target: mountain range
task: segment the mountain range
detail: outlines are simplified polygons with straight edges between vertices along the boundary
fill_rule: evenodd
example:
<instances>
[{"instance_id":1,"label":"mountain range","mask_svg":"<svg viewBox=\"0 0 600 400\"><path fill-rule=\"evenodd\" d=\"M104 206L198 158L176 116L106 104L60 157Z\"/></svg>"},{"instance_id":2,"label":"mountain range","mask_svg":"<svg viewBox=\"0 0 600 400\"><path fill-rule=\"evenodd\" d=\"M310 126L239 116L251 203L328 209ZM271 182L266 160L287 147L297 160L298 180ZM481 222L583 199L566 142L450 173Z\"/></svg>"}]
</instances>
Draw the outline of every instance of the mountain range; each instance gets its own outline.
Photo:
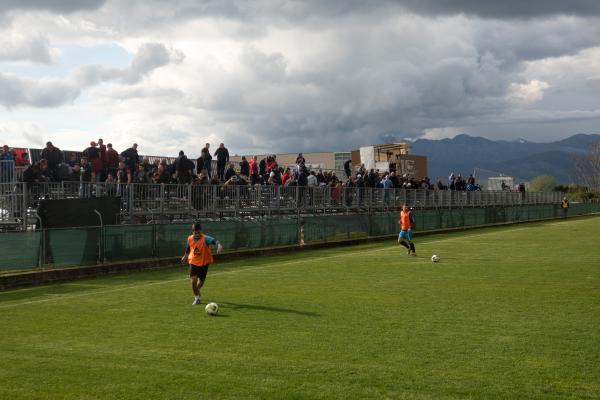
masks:
<instances>
[{"instance_id":1,"label":"mountain range","mask_svg":"<svg viewBox=\"0 0 600 400\"><path fill-rule=\"evenodd\" d=\"M565 184L576 181L574 168L575 164L575 157L586 153L589 145L595 142L600 142L600 134L577 134L563 140L546 143L538 143L520 139L512 141L494 140L462 134L450 139L433 140L425 139L419 139L413 142L411 153L417 155L423 155L428 157L428 173L431 180L446 177L451 173L460 174L467 176L474 173L476 177L484 177L504 175L511 176L517 181L526 181L540 175L552 175L561 183Z\"/></svg>"}]
</instances>

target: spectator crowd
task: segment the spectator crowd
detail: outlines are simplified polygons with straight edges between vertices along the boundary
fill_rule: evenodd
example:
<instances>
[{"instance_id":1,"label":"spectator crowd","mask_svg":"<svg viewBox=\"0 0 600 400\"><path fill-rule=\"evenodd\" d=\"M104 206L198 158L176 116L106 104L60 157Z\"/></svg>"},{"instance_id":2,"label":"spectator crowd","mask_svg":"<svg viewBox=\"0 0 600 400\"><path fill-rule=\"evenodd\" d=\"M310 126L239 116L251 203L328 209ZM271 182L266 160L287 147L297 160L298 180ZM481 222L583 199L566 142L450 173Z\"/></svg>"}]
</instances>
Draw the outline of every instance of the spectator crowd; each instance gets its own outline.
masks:
<instances>
[{"instance_id":1,"label":"spectator crowd","mask_svg":"<svg viewBox=\"0 0 600 400\"><path fill-rule=\"evenodd\" d=\"M366 170L364 165L353 167L350 159L344 163L344 177L338 177L335 171L312 170L308 167L303 154L299 153L294 165L283 166L278 164L276 155L265 156L259 160L257 156L241 158L241 162L236 165L230 161L229 151L222 142L213 153L210 149L210 144L206 143L198 158L194 161L188 158L182 150L176 159L156 158L151 162L148 157L139 157L137 143L121 152L114 149L111 143L104 144L103 138L91 142L78 158L78 153L70 152L70 156L66 160L65 153L48 141L41 153L40 160L31 164L25 151L20 157L7 146L3 147L0 156L0 160L14 161L17 166L25 167L22 180L29 183L72 181L85 182L109 182L122 184L137 183L211 185L269 185L310 187L357 188L386 188L469 191L481 190L472 174L465 180L459 175L450 174L446 185L440 178L437 183L433 183L427 178L420 180L404 175L399 176L393 171ZM217 169L213 170L214 161Z\"/></svg>"}]
</instances>

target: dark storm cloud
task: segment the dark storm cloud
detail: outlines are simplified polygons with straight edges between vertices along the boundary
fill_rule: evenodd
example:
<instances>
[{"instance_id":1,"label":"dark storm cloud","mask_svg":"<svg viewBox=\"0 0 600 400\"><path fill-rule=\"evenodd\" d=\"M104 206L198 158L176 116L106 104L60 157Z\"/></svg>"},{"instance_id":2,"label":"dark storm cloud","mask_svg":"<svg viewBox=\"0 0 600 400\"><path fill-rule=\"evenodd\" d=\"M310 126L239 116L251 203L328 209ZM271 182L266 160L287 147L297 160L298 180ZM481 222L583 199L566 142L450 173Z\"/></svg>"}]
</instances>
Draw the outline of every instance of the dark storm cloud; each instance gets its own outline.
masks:
<instances>
[{"instance_id":1,"label":"dark storm cloud","mask_svg":"<svg viewBox=\"0 0 600 400\"><path fill-rule=\"evenodd\" d=\"M330 1L314 0L297 1L289 0L258 0L251 2L243 0L208 0L202 1L178 0L174 15L182 18L199 17L219 17L244 20L268 18L273 22L287 20L297 24L314 19L333 18L355 14L372 14L378 10L390 11L403 9L414 13L431 16L465 14L485 18L505 19L547 17L559 15L600 16L600 2L596 0L507 0L501 1L479 0L375 0L371 1L347 0ZM156 0L155 4L162 0Z\"/></svg>"},{"instance_id":2,"label":"dark storm cloud","mask_svg":"<svg viewBox=\"0 0 600 400\"><path fill-rule=\"evenodd\" d=\"M44 10L61 13L68 13L85 10L92 10L97 9L103 5L107 0L0 0L0 12L7 12L13 10Z\"/></svg>"},{"instance_id":3,"label":"dark storm cloud","mask_svg":"<svg viewBox=\"0 0 600 400\"><path fill-rule=\"evenodd\" d=\"M511 18L527 18L544 17L557 15L600 16L600 1L596 0L507 0L499 1L477 0L399 0L397 3L416 13L427 15L447 15L462 14L473 15L485 18L495 18L500 19Z\"/></svg>"}]
</instances>

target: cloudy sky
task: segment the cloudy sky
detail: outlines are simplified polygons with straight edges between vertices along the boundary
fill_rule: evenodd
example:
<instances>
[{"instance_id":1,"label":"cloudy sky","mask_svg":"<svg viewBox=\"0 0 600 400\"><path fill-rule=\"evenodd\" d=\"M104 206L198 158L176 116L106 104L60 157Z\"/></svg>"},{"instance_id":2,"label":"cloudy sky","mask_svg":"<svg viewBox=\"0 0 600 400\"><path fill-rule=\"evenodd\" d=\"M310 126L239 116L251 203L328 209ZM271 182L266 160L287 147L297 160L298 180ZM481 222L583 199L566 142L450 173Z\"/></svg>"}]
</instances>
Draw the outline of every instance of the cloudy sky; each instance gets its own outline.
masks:
<instances>
[{"instance_id":1,"label":"cloudy sky","mask_svg":"<svg viewBox=\"0 0 600 400\"><path fill-rule=\"evenodd\" d=\"M103 138L120 150L137 141L143 154L175 155L180 148L196 156L205 142L225 142L232 153L250 153L331 150L346 151L362 145L398 141L404 138L441 138L463 133L497 139L525 138L534 141L549 141L580 133L600 133L600 0L505 0L501 2L482 0L305 0L144 0L0 0L0 144L37 147L50 140L63 149L84 149L92 139Z\"/></svg>"}]
</instances>

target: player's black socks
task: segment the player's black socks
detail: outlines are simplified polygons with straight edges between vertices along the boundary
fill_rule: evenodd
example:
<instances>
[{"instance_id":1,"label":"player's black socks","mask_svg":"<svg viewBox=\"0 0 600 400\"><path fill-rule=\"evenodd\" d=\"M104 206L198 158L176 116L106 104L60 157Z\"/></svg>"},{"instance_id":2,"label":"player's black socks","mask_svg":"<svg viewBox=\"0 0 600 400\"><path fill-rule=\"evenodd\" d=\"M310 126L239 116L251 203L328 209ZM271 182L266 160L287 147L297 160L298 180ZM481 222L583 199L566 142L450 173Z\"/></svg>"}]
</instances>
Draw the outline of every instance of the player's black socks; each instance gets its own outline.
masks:
<instances>
[{"instance_id":1,"label":"player's black socks","mask_svg":"<svg viewBox=\"0 0 600 400\"><path fill-rule=\"evenodd\" d=\"M410 249L413 253L415 252L415 248L414 243L410 243Z\"/></svg>"},{"instance_id":2,"label":"player's black socks","mask_svg":"<svg viewBox=\"0 0 600 400\"><path fill-rule=\"evenodd\" d=\"M399 243L399 244L408 249L410 249L409 245L406 242L402 241L400 242Z\"/></svg>"}]
</instances>

